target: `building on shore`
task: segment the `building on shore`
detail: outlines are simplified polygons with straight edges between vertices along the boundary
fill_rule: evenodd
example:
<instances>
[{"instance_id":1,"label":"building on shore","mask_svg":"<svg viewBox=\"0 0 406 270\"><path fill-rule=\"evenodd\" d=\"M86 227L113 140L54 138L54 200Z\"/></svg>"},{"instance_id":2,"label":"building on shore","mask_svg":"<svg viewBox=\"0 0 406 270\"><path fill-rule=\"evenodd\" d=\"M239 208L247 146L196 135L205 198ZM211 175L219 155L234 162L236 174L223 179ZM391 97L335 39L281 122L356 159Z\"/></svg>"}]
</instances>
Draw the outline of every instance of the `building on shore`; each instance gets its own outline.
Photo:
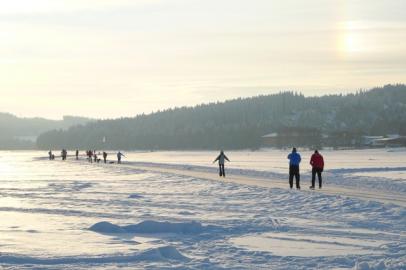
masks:
<instances>
[{"instance_id":1,"label":"building on shore","mask_svg":"<svg viewBox=\"0 0 406 270\"><path fill-rule=\"evenodd\" d=\"M397 134L389 134L391 135L381 136L364 136L364 146L381 147L399 147L406 146L406 136L401 136Z\"/></svg>"},{"instance_id":2,"label":"building on shore","mask_svg":"<svg viewBox=\"0 0 406 270\"><path fill-rule=\"evenodd\" d=\"M300 146L313 147L317 147L321 146L322 140L322 135L319 130L315 128L297 127L286 127L281 129L277 132L267 134L261 137L264 145L264 146L281 148L286 147Z\"/></svg>"},{"instance_id":3,"label":"building on shore","mask_svg":"<svg viewBox=\"0 0 406 270\"><path fill-rule=\"evenodd\" d=\"M276 132L270 133L263 136L262 137L263 146L281 148L297 146L302 147L320 148L323 147L346 148L382 147L399 147L406 146L406 136L395 134L376 136L368 136L364 135L360 132L354 131L335 131L328 134L322 134L319 130L314 128L292 127L285 127Z\"/></svg>"}]
</instances>

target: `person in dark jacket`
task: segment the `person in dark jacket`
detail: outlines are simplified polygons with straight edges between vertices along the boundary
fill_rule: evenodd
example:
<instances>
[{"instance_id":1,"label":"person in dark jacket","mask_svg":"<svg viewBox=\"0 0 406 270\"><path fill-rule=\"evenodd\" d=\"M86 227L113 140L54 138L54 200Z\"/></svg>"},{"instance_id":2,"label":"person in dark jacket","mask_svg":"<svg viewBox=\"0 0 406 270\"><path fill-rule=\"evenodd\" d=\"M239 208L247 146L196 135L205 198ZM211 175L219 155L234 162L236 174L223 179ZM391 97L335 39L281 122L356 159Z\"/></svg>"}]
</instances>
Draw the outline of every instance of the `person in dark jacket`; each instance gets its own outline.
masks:
<instances>
[{"instance_id":1,"label":"person in dark jacket","mask_svg":"<svg viewBox=\"0 0 406 270\"><path fill-rule=\"evenodd\" d=\"M52 160L52 154L53 156L52 150L49 150L48 154L49 156L49 160Z\"/></svg>"},{"instance_id":2,"label":"person in dark jacket","mask_svg":"<svg viewBox=\"0 0 406 270\"><path fill-rule=\"evenodd\" d=\"M123 155L124 157L126 156L119 151L117 154L117 159L119 164L121 163L121 159Z\"/></svg>"},{"instance_id":3,"label":"person in dark jacket","mask_svg":"<svg viewBox=\"0 0 406 270\"><path fill-rule=\"evenodd\" d=\"M79 150L77 149L75 153L76 159L77 161L79 158Z\"/></svg>"},{"instance_id":4,"label":"person in dark jacket","mask_svg":"<svg viewBox=\"0 0 406 270\"><path fill-rule=\"evenodd\" d=\"M104 163L107 163L107 154L108 156L107 152L104 151L103 153L103 157Z\"/></svg>"},{"instance_id":5,"label":"person in dark jacket","mask_svg":"<svg viewBox=\"0 0 406 270\"><path fill-rule=\"evenodd\" d=\"M87 152L87 157L89 162L92 163L92 159L93 161L92 156L92 152L93 151L89 150Z\"/></svg>"},{"instance_id":6,"label":"person in dark jacket","mask_svg":"<svg viewBox=\"0 0 406 270\"><path fill-rule=\"evenodd\" d=\"M230 161L226 155L225 155L223 150L221 150L219 155L218 156L213 162L214 164L217 160L218 161L219 167L219 174L220 178L221 176L225 177L225 171L224 167L225 161L226 160L230 162Z\"/></svg>"},{"instance_id":7,"label":"person in dark jacket","mask_svg":"<svg viewBox=\"0 0 406 270\"><path fill-rule=\"evenodd\" d=\"M320 154L319 154L318 150L315 150L314 154L311 157L310 163L312 167L312 185L309 187L312 189L316 188L315 187L315 179L317 173L319 184L319 189L323 188L322 187L322 177L321 175L324 169L324 160L322 155Z\"/></svg>"},{"instance_id":8,"label":"person in dark jacket","mask_svg":"<svg viewBox=\"0 0 406 270\"><path fill-rule=\"evenodd\" d=\"M61 154L62 160L66 160L67 156L67 150L66 149L62 149Z\"/></svg>"},{"instance_id":9,"label":"person in dark jacket","mask_svg":"<svg viewBox=\"0 0 406 270\"><path fill-rule=\"evenodd\" d=\"M289 159L289 182L291 190L293 187L293 180L294 176L296 180L296 188L299 189L300 189L300 178L299 165L301 161L301 157L299 153L297 153L297 149L295 148L293 148L291 153L289 154L287 158Z\"/></svg>"}]
</instances>

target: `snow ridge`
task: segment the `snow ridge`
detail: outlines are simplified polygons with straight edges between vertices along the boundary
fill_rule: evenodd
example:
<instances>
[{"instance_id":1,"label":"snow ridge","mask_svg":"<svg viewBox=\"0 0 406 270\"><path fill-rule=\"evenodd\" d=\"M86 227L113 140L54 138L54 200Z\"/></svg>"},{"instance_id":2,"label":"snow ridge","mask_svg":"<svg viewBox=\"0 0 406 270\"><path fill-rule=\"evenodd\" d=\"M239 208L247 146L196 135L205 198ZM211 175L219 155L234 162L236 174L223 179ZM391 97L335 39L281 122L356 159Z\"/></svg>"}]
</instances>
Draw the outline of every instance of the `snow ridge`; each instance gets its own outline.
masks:
<instances>
[{"instance_id":1,"label":"snow ridge","mask_svg":"<svg viewBox=\"0 0 406 270\"><path fill-rule=\"evenodd\" d=\"M138 253L122 255L103 255L91 257L84 257L76 256L62 257L40 258L26 256L7 254L0 254L0 264L13 264L22 265L26 264L43 265L75 264L97 264L120 263L125 263L143 261L165 261L167 260L182 261L186 262L191 260L189 258L183 255L173 246L162 246L164 247L152 248Z\"/></svg>"},{"instance_id":2,"label":"snow ridge","mask_svg":"<svg viewBox=\"0 0 406 270\"><path fill-rule=\"evenodd\" d=\"M96 232L108 234L121 233L135 233L144 234L165 233L188 234L199 234L204 232L213 228L213 226L204 226L200 223L195 221L187 222L172 223L167 221L162 222L156 221L147 220L133 225L121 226L110 223L105 221L99 222L91 226L89 230Z\"/></svg>"}]
</instances>

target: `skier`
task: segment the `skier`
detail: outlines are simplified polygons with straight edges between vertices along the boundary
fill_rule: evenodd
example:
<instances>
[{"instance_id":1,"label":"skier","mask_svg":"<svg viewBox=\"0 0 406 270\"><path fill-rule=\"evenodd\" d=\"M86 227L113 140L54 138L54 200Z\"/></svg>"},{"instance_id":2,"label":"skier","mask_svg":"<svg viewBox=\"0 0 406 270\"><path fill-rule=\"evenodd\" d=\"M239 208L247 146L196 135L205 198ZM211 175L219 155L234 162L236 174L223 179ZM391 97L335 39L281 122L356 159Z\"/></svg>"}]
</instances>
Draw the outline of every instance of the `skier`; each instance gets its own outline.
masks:
<instances>
[{"instance_id":1,"label":"skier","mask_svg":"<svg viewBox=\"0 0 406 270\"><path fill-rule=\"evenodd\" d=\"M78 155L79 157L79 150L76 150L75 156L76 154L76 160L80 159L79 158Z\"/></svg>"},{"instance_id":2,"label":"skier","mask_svg":"<svg viewBox=\"0 0 406 270\"><path fill-rule=\"evenodd\" d=\"M297 153L297 149L295 148L293 148L291 153L289 154L287 158L289 159L289 182L291 190L293 187L293 180L294 176L296 180L296 189L300 190L300 180L299 165L301 161L301 157L299 153Z\"/></svg>"},{"instance_id":3,"label":"skier","mask_svg":"<svg viewBox=\"0 0 406 270\"><path fill-rule=\"evenodd\" d=\"M88 161L91 163L92 163L92 152L93 151L89 150L87 152Z\"/></svg>"},{"instance_id":4,"label":"skier","mask_svg":"<svg viewBox=\"0 0 406 270\"><path fill-rule=\"evenodd\" d=\"M126 156L119 151L117 154L117 158L119 165L121 162L121 157L124 156L124 157Z\"/></svg>"},{"instance_id":5,"label":"skier","mask_svg":"<svg viewBox=\"0 0 406 270\"><path fill-rule=\"evenodd\" d=\"M62 149L61 154L62 160L66 160L67 154L67 150L66 149Z\"/></svg>"},{"instance_id":6,"label":"skier","mask_svg":"<svg viewBox=\"0 0 406 270\"><path fill-rule=\"evenodd\" d=\"M103 155L103 159L105 164L107 161L107 155L108 155L104 150Z\"/></svg>"},{"instance_id":7,"label":"skier","mask_svg":"<svg viewBox=\"0 0 406 270\"><path fill-rule=\"evenodd\" d=\"M53 156L52 150L49 150L48 154L49 156L49 160L52 160L52 154Z\"/></svg>"},{"instance_id":8,"label":"skier","mask_svg":"<svg viewBox=\"0 0 406 270\"><path fill-rule=\"evenodd\" d=\"M218 156L213 162L214 164L217 160L218 161L219 167L219 174L220 178L221 176L225 177L225 171L224 167L225 161L226 160L230 162L230 161L226 155L225 155L223 150L221 150L219 155Z\"/></svg>"},{"instance_id":9,"label":"skier","mask_svg":"<svg viewBox=\"0 0 406 270\"><path fill-rule=\"evenodd\" d=\"M312 184L310 187L310 189L314 189L315 187L315 181L316 175L317 173L319 184L319 189L323 188L322 187L322 177L321 175L323 171L324 167L324 160L322 155L320 154L319 154L318 150L315 150L314 154L311 157L310 163L312 167Z\"/></svg>"}]
</instances>

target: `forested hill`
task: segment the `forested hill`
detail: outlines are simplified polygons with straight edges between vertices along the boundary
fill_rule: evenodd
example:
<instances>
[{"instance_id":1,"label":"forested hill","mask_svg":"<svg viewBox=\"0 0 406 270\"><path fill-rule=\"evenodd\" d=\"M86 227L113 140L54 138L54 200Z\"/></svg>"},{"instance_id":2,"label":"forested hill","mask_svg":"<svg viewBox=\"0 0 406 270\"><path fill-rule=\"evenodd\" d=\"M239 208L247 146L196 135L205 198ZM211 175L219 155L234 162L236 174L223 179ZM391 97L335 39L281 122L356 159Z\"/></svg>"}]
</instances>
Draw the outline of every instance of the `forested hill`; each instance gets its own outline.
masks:
<instances>
[{"instance_id":1,"label":"forested hill","mask_svg":"<svg viewBox=\"0 0 406 270\"><path fill-rule=\"evenodd\" d=\"M221 148L230 149L255 148L259 147L262 141L261 136L288 127L298 127L315 128L326 134L337 132L354 132L367 135L406 134L406 85L388 85L383 87L346 95L331 95L319 97L306 97L300 94L289 92L250 98L230 100L223 103L213 103L190 107L177 108L131 118L98 121L82 126L71 127L67 131L55 130L44 133L37 139L37 145L43 149L52 149L65 147L71 149L142 149L217 149Z\"/></svg>"},{"instance_id":2,"label":"forested hill","mask_svg":"<svg viewBox=\"0 0 406 270\"><path fill-rule=\"evenodd\" d=\"M7 113L0 113L0 149L29 149L36 148L36 144L35 141L38 135L46 131L56 129L66 129L74 125L83 124L93 120L87 118L71 116L64 116L62 120L52 120L41 118L20 118L14 115Z\"/></svg>"}]
</instances>

